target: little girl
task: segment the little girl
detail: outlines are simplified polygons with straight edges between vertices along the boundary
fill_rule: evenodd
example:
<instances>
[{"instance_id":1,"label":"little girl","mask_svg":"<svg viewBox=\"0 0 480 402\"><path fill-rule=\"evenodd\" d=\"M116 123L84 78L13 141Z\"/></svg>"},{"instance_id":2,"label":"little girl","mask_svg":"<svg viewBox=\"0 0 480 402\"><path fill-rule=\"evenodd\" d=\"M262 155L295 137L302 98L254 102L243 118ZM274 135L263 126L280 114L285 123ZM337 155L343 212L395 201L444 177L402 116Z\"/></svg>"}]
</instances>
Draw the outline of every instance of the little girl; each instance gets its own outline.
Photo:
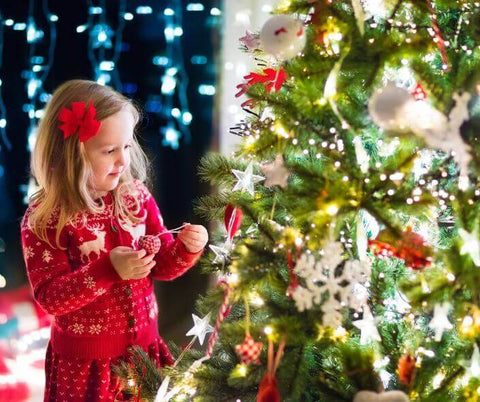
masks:
<instances>
[{"instance_id":1,"label":"little girl","mask_svg":"<svg viewBox=\"0 0 480 402\"><path fill-rule=\"evenodd\" d=\"M22 244L29 278L36 300L54 319L46 359L46 380L45 401L113 401L119 392L119 381L112 373L112 366L122 359L128 359L129 345L140 345L161 366L173 363L170 352L157 331L157 305L153 289L153 279L172 280L183 274L197 262L209 237L204 226L187 224L176 239L166 229L156 202L143 183L146 178L146 159L133 133L140 113L129 100L109 87L85 80L73 80L65 83L54 92L38 129L38 134L32 158L32 172L40 188L33 196L22 222ZM149 255L137 246L139 238L147 234L160 236L161 248L158 253Z\"/></svg>"}]
</instances>

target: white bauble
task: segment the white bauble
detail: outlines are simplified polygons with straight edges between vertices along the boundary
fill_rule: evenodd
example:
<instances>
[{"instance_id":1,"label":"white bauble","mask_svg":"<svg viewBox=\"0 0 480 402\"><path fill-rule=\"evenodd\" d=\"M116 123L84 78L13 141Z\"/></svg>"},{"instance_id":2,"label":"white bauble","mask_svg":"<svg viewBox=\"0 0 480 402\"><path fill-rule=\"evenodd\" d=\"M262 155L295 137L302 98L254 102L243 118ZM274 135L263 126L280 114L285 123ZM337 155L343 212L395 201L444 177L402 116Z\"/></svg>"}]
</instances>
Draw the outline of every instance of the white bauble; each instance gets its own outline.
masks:
<instances>
[{"instance_id":1,"label":"white bauble","mask_svg":"<svg viewBox=\"0 0 480 402\"><path fill-rule=\"evenodd\" d=\"M428 102L421 100L420 100L405 104L401 113L397 116L397 120L401 126L408 126L417 136L424 137L430 137L437 133L441 133L446 130L448 124L448 120L445 115L436 109L430 104Z\"/></svg>"},{"instance_id":2,"label":"white bauble","mask_svg":"<svg viewBox=\"0 0 480 402\"><path fill-rule=\"evenodd\" d=\"M302 22L299 20L287 15L278 15L272 17L265 22L260 33L260 41L262 50L266 53L274 56L280 59L287 60L296 56L302 51L305 46L306 40L306 33Z\"/></svg>"},{"instance_id":3,"label":"white bauble","mask_svg":"<svg viewBox=\"0 0 480 402\"><path fill-rule=\"evenodd\" d=\"M408 402L409 400L406 394L400 391L391 391L380 393L380 394L375 392L369 391L360 391L354 396L353 402Z\"/></svg>"},{"instance_id":4,"label":"white bauble","mask_svg":"<svg viewBox=\"0 0 480 402\"><path fill-rule=\"evenodd\" d=\"M399 123L398 119L403 114L403 110L406 104L415 102L415 101L409 92L403 88L397 87L394 83L390 82L386 86L377 90L370 99L368 105L368 109L373 121L381 128L388 130L398 129L403 127Z\"/></svg>"}]
</instances>

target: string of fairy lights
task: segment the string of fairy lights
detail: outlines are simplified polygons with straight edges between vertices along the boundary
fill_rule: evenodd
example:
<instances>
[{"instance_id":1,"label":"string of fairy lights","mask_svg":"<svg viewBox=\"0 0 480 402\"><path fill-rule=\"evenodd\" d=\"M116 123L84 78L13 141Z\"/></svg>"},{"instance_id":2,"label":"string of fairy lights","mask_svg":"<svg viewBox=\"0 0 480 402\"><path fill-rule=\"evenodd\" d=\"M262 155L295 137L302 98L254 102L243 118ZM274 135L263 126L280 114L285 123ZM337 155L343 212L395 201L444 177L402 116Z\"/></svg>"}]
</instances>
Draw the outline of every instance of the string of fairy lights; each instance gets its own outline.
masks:
<instances>
[{"instance_id":1,"label":"string of fairy lights","mask_svg":"<svg viewBox=\"0 0 480 402\"><path fill-rule=\"evenodd\" d=\"M153 64L164 70L161 79L161 101L150 101L147 110L155 111L169 123L160 129L163 139L162 144L177 150L181 139L187 145L191 139L190 127L193 117L189 109L187 90L189 83L188 76L186 72L182 42L183 30L183 8L180 0L171 0L163 11L162 17L164 22L164 36L166 45L164 54L156 56L152 59ZM215 86L209 83L200 83L197 89L200 96L213 96L216 92ZM205 55L197 54L190 57L190 64L195 65L203 65L207 66L212 63ZM187 4L185 10L190 13L198 13L206 11L204 3L197 2ZM212 7L209 12L209 18L215 19L211 24L217 24L221 11L216 7Z\"/></svg>"},{"instance_id":2,"label":"string of fairy lights","mask_svg":"<svg viewBox=\"0 0 480 402\"><path fill-rule=\"evenodd\" d=\"M127 12L127 0L121 0L115 6L117 11L116 28L107 19L107 0L87 0L88 17L86 23L76 27L76 33L88 33L88 57L92 65L93 79L103 85L110 85L120 91L123 89L117 64L122 52L124 25L138 17L156 13L162 16L164 24L165 56L155 56L152 61L154 65L164 68L160 80L161 108L152 108L168 122L160 131L163 145L178 149L180 137L187 144L191 136L189 129L193 117L188 104L187 89L189 82L185 68L182 42L183 28L182 18L184 11L191 12L207 11L204 4L199 2L189 3L183 8L180 0L172 0L162 9L154 10L150 5L138 5L133 12ZM42 0L41 4L33 0L29 0L26 21L17 21L0 14L0 66L2 61L5 28L25 32L28 49L27 67L22 75L26 81L25 87L28 100L22 108L29 118L28 133L28 149L31 150L35 141L35 129L43 113L43 109L50 96L44 89L44 83L53 66L59 16L49 11L48 0ZM1 79L0 82L0 136L2 144L8 151L11 147L7 134L7 110L1 95ZM215 95L215 86L209 83L199 84L198 93L205 96ZM190 60L192 64L210 66L213 61L202 55L195 55ZM211 7L208 17L218 17L222 14L217 7ZM0 164L0 173L4 169Z\"/></svg>"},{"instance_id":3,"label":"string of fairy lights","mask_svg":"<svg viewBox=\"0 0 480 402\"><path fill-rule=\"evenodd\" d=\"M182 6L180 0L169 1L163 13L164 25L164 34L166 45L166 49L165 58L154 59L164 65L164 72L161 78L161 92L163 100L163 117L167 119L168 123L166 127L159 129L163 136L163 145L169 146L174 149L178 149L180 136L186 144L190 141L191 137L189 126L192 120L192 116L189 110L188 102L186 94L186 89L188 85L188 78L184 67L181 37L183 35L182 20ZM188 5L187 8L192 8L192 5Z\"/></svg>"},{"instance_id":4,"label":"string of fairy lights","mask_svg":"<svg viewBox=\"0 0 480 402\"><path fill-rule=\"evenodd\" d=\"M0 77L0 137L2 140L2 142L7 149L7 150L11 150L11 145L6 134L6 121L7 123L6 114L6 109L2 94L2 81ZM2 12L0 15L0 68L3 64L4 36L4 29L5 23ZM3 169L0 164L0 177L4 176L3 175ZM0 142L0 153L2 150L2 145Z\"/></svg>"},{"instance_id":5,"label":"string of fairy lights","mask_svg":"<svg viewBox=\"0 0 480 402\"><path fill-rule=\"evenodd\" d=\"M31 150L34 143L38 121L43 116L43 108L48 101L50 96L45 91L43 87L45 81L52 67L57 36L56 25L59 17L49 11L47 0L42 1L41 12L47 22L46 27L49 33L48 40L45 37L45 32L42 28L38 27L35 19L36 9L36 2L33 0L29 0L28 15L27 19L26 32L28 47L28 70L24 71L26 82L26 87L28 102L24 106L24 110L27 114L29 119L28 136L28 142L29 150ZM46 47L45 55L42 55L43 47Z\"/></svg>"},{"instance_id":6,"label":"string of fairy lights","mask_svg":"<svg viewBox=\"0 0 480 402\"><path fill-rule=\"evenodd\" d=\"M103 85L110 85L121 91L121 82L117 65L122 49L122 37L125 26L125 21L133 19L133 15L126 12L126 0L118 1L117 26L115 30L109 24L106 17L107 9L105 0L100 0L99 5L94 5L93 0L88 0L88 20L87 24L77 28L77 31L87 31L89 35L88 56L93 68L95 80Z\"/></svg>"}]
</instances>

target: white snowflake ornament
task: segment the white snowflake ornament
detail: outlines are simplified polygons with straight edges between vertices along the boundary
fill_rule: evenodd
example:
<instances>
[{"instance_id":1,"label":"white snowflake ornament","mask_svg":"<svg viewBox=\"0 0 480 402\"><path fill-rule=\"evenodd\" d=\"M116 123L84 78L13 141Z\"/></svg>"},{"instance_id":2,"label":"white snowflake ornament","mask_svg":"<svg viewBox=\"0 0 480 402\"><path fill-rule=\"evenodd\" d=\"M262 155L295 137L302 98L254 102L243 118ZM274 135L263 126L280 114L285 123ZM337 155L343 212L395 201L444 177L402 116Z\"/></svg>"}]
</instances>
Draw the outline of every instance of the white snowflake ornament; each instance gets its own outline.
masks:
<instances>
[{"instance_id":1,"label":"white snowflake ornament","mask_svg":"<svg viewBox=\"0 0 480 402\"><path fill-rule=\"evenodd\" d=\"M324 247L323 251L322 264L324 267L332 269L339 265L343 260L343 254L344 250L343 246L341 242L330 242Z\"/></svg>"},{"instance_id":2,"label":"white snowflake ornament","mask_svg":"<svg viewBox=\"0 0 480 402\"><path fill-rule=\"evenodd\" d=\"M311 309L314 306L313 301L312 292L308 289L300 285L298 285L291 293L292 298L295 302L297 308L300 312Z\"/></svg>"},{"instance_id":3,"label":"white snowflake ornament","mask_svg":"<svg viewBox=\"0 0 480 402\"><path fill-rule=\"evenodd\" d=\"M368 291L364 283L370 279L371 269L368 261L349 260L344 263L343 267L338 266L344 262L343 255L344 251L343 246L340 242L331 242L324 247L324 255L318 262L312 254L302 254L293 271L304 281L305 285L299 284L291 293L292 298L295 302L298 310L303 311L321 303L320 309L323 313L322 322L324 326L330 326L335 328L341 325L342 317L341 308L347 307L359 310L365 305L368 297Z\"/></svg>"}]
</instances>

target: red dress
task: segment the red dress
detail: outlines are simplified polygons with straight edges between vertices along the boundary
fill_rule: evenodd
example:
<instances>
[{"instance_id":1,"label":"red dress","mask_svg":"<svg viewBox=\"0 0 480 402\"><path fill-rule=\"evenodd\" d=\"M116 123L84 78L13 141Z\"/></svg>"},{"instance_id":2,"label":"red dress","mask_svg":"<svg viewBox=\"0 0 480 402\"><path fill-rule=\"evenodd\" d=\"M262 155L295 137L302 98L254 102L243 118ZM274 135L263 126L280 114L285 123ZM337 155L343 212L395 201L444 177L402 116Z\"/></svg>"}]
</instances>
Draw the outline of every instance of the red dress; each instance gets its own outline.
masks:
<instances>
[{"instance_id":1,"label":"red dress","mask_svg":"<svg viewBox=\"0 0 480 402\"><path fill-rule=\"evenodd\" d=\"M158 332L158 309L153 288L153 280L172 280L180 276L196 263L202 253L189 253L180 241L169 234L161 235L162 248L155 258L157 263L148 277L140 280L121 280L110 261L109 251L118 246L136 247L141 235L162 233L165 229L157 204L145 186L139 182L135 182L136 192L123 196L122 202L139 217L143 217L141 222L135 225L118 222L113 211L112 193L103 197L104 207L101 213L79 215L65 226L60 235L60 243L65 250L55 247L55 234L58 212L53 214L47 225L47 235L52 246L34 234L29 224L29 215L36 206L29 206L22 222L22 244L28 275L36 300L44 310L54 316L46 361L46 378L45 401L65 402L88 401L114 401L119 389L119 380L112 374L111 367L121 359L128 359L128 350L130 345L139 345L161 365L172 364L172 358L168 349Z\"/></svg>"}]
</instances>

